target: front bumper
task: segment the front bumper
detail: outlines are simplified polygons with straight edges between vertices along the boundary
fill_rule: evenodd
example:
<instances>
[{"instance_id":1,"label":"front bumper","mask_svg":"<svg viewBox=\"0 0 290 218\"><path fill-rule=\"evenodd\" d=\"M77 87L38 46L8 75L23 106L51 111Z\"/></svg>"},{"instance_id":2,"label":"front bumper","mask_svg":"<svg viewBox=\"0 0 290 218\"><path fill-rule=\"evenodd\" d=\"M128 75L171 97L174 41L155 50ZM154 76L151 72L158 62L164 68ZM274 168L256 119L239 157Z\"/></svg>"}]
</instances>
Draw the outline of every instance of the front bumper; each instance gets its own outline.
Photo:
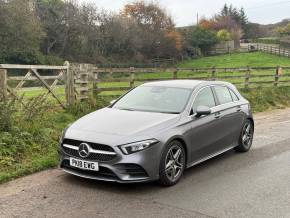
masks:
<instances>
[{"instance_id":1,"label":"front bumper","mask_svg":"<svg viewBox=\"0 0 290 218\"><path fill-rule=\"evenodd\" d=\"M108 161L97 161L99 164L99 171L93 171L85 170L77 168L70 166L69 162L69 158L72 157L79 159L91 161L95 161L91 159L86 159L74 156L70 154L66 153L64 149L60 148L60 168L66 172L80 177L97 180L118 182L121 183L131 183L153 181L159 179L159 166L162 149L161 143L159 143L142 151L128 155L124 155L117 147L114 147L115 152L117 153L116 157L112 160Z\"/></svg>"}]
</instances>

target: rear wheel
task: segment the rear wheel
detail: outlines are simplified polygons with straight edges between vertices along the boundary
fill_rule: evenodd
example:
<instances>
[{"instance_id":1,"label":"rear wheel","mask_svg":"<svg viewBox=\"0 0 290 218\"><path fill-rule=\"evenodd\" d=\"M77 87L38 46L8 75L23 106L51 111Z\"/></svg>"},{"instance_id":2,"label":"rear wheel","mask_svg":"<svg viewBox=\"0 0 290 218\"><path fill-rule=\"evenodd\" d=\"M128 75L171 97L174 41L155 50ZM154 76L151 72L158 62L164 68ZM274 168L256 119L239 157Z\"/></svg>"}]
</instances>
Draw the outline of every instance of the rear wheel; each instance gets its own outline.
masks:
<instances>
[{"instance_id":1,"label":"rear wheel","mask_svg":"<svg viewBox=\"0 0 290 218\"><path fill-rule=\"evenodd\" d=\"M159 173L160 177L159 182L163 185L167 186L171 186L177 183L180 179L182 175L185 168L185 151L182 145L179 141L175 140L168 144L162 155L162 156L160 164L160 171Z\"/></svg>"},{"instance_id":2,"label":"rear wheel","mask_svg":"<svg viewBox=\"0 0 290 218\"><path fill-rule=\"evenodd\" d=\"M243 126L240 137L239 141L239 145L235 148L236 151L241 152L248 152L251 147L253 139L254 129L253 123L248 119L247 119Z\"/></svg>"}]
</instances>

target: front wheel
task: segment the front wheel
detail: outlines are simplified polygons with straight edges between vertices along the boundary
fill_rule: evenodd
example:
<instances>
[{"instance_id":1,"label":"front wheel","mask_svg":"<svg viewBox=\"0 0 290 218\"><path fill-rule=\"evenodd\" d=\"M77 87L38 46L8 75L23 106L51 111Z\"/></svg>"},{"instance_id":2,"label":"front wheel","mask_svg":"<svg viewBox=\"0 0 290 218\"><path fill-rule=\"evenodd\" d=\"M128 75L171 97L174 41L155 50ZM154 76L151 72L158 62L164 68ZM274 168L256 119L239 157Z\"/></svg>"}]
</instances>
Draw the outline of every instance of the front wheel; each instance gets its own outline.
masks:
<instances>
[{"instance_id":1,"label":"front wheel","mask_svg":"<svg viewBox=\"0 0 290 218\"><path fill-rule=\"evenodd\" d=\"M159 181L162 185L167 186L171 186L176 184L180 179L182 175L185 168L185 151L182 145L179 141L175 140L168 144L163 153L161 158L159 175L160 177Z\"/></svg>"},{"instance_id":2,"label":"front wheel","mask_svg":"<svg viewBox=\"0 0 290 218\"><path fill-rule=\"evenodd\" d=\"M239 144L235 149L236 151L241 152L248 152L251 147L253 141L254 127L252 122L248 119L247 119L243 126L240 136L239 140Z\"/></svg>"}]
</instances>

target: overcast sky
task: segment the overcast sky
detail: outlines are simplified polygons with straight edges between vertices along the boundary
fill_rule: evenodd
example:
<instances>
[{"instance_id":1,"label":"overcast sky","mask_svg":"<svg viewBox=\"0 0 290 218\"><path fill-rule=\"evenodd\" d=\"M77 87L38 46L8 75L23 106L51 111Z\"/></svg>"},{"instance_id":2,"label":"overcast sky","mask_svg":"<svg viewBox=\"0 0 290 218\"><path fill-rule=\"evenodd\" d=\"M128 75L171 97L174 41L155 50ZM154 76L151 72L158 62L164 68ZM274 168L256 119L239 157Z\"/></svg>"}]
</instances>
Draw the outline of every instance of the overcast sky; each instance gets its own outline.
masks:
<instances>
[{"instance_id":1,"label":"overcast sky","mask_svg":"<svg viewBox=\"0 0 290 218\"><path fill-rule=\"evenodd\" d=\"M168 12L172 15L177 26L183 26L190 25L196 23L196 14L198 13L201 18L203 16L207 17L211 17L215 13L221 9L225 2L229 4L232 4L237 7L244 7L250 21L265 24L274 23L286 18L290 18L290 0L224 0L157 0L161 5L166 8ZM132 0L77 0L83 2L88 2L96 4L99 8L103 8L107 10L115 11L119 11L124 4L132 2Z\"/></svg>"}]
</instances>

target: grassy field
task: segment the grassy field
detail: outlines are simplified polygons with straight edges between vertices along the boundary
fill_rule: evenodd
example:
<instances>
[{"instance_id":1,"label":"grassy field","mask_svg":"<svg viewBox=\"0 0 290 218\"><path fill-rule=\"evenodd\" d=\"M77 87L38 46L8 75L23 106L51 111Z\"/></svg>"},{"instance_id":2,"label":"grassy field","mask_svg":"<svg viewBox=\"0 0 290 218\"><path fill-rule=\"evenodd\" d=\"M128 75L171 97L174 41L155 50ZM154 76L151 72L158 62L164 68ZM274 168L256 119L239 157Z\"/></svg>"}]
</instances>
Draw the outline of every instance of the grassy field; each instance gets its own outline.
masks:
<instances>
[{"instance_id":1,"label":"grassy field","mask_svg":"<svg viewBox=\"0 0 290 218\"><path fill-rule=\"evenodd\" d=\"M214 67L212 66L219 67L241 67L250 66L261 67L268 66L268 67L280 65L281 66L290 66L290 59L285 57L278 57L280 56L259 52L254 52L250 53L238 53L230 54L215 56L201 58L199 59L186 61L177 65L180 67Z\"/></svg>"},{"instance_id":2,"label":"grassy field","mask_svg":"<svg viewBox=\"0 0 290 218\"><path fill-rule=\"evenodd\" d=\"M42 112L32 117L27 117L26 112L20 111L16 111L12 104L11 106L5 102L0 102L0 184L14 178L48 168L56 166L58 162L58 140L64 127L86 113L107 105L110 98L104 100L103 97L96 99L91 98L87 103L78 104L69 110L54 109L53 106L44 110L40 110ZM209 57L188 61L178 64L179 67L211 67L214 65L218 67L239 67L248 65L255 66L274 66L278 65L285 66L290 66L290 59L256 52ZM285 87L274 87L270 83L271 87L257 87L247 90L240 87L241 92L251 103L254 112L264 111L276 108L281 108L290 106L290 85ZM136 78L146 79L159 78L165 79L172 78L172 73L166 72L160 73L146 73L138 74ZM28 98L34 97L47 91L43 89L25 89L21 94ZM209 72L180 72L179 77L187 78L195 76L211 76ZM129 87L129 82L106 82L98 84L102 87ZM262 78L265 81L274 81L274 72L270 71L258 71L251 74L268 74L271 76ZM217 76L234 75L238 75L243 74L238 72L219 72ZM55 92L64 99L64 87L58 87ZM119 95L124 92L113 91L100 93L102 95ZM232 79L231 82L238 82L242 79ZM283 75L290 75L290 72L284 71ZM255 82L255 77L250 80ZM19 105L14 106L19 108ZM134 83L137 85L141 83Z\"/></svg>"}]
</instances>

